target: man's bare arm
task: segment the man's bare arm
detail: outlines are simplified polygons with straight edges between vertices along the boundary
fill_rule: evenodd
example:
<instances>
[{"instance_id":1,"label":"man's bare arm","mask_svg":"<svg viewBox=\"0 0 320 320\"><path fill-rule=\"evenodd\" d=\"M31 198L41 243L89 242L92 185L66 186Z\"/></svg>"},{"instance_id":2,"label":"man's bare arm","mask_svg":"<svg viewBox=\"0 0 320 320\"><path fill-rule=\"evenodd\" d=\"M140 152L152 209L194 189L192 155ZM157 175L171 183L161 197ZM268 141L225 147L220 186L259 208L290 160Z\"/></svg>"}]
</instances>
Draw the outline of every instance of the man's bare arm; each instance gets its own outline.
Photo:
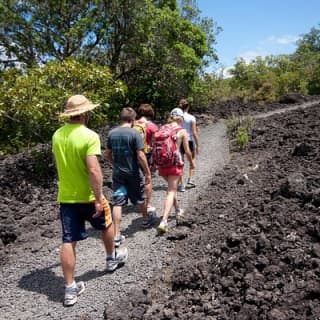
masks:
<instances>
[{"instance_id":1,"label":"man's bare arm","mask_svg":"<svg viewBox=\"0 0 320 320\"><path fill-rule=\"evenodd\" d=\"M151 183L151 173L148 164L147 159L144 152L142 150L138 150L137 153L137 157L140 164L144 173L145 179L145 184L147 184Z\"/></svg>"},{"instance_id":2,"label":"man's bare arm","mask_svg":"<svg viewBox=\"0 0 320 320\"><path fill-rule=\"evenodd\" d=\"M199 153L199 149L198 134L197 127L195 122L192 122L192 133L195 144L195 149L197 154Z\"/></svg>"},{"instance_id":3,"label":"man's bare arm","mask_svg":"<svg viewBox=\"0 0 320 320\"><path fill-rule=\"evenodd\" d=\"M96 212L95 216L97 216L102 213L103 209L102 202L103 196L102 189L102 185L103 179L100 165L96 156L87 156L86 158L86 162L90 180L90 183L96 200L95 201Z\"/></svg>"}]
</instances>

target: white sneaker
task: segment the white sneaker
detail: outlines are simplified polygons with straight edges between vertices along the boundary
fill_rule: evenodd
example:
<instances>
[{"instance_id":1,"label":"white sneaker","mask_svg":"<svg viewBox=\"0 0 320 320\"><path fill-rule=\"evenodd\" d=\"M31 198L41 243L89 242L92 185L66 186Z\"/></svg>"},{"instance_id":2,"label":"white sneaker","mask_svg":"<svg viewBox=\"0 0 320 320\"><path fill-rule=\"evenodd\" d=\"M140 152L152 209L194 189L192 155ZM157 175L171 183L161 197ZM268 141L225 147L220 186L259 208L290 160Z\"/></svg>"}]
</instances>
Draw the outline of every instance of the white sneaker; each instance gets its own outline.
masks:
<instances>
[{"instance_id":1,"label":"white sneaker","mask_svg":"<svg viewBox=\"0 0 320 320\"><path fill-rule=\"evenodd\" d=\"M127 261L128 256L128 252L127 248L120 248L118 249L117 249L115 254L115 258L109 257L107 257L106 262L106 269L108 272L112 272L122 265Z\"/></svg>"},{"instance_id":2,"label":"white sneaker","mask_svg":"<svg viewBox=\"0 0 320 320\"><path fill-rule=\"evenodd\" d=\"M180 208L179 207L176 211L176 216L179 218L183 218L185 213L185 210Z\"/></svg>"},{"instance_id":3,"label":"white sneaker","mask_svg":"<svg viewBox=\"0 0 320 320\"><path fill-rule=\"evenodd\" d=\"M115 236L114 241L115 247L118 248L123 242L124 244L125 239L126 239L124 235L120 235L116 237Z\"/></svg>"},{"instance_id":4,"label":"white sneaker","mask_svg":"<svg viewBox=\"0 0 320 320\"><path fill-rule=\"evenodd\" d=\"M166 233L168 230L168 223L162 220L158 227L158 230L162 233Z\"/></svg>"},{"instance_id":5,"label":"white sneaker","mask_svg":"<svg viewBox=\"0 0 320 320\"><path fill-rule=\"evenodd\" d=\"M196 187L196 185L194 181L190 178L189 178L187 182L187 186L191 188Z\"/></svg>"},{"instance_id":6,"label":"white sneaker","mask_svg":"<svg viewBox=\"0 0 320 320\"><path fill-rule=\"evenodd\" d=\"M81 282L76 283L76 285L72 287L66 287L65 290L64 302L64 306L70 306L74 305L77 301L77 297L82 293L85 291L85 287L84 282L80 281Z\"/></svg>"}]
</instances>

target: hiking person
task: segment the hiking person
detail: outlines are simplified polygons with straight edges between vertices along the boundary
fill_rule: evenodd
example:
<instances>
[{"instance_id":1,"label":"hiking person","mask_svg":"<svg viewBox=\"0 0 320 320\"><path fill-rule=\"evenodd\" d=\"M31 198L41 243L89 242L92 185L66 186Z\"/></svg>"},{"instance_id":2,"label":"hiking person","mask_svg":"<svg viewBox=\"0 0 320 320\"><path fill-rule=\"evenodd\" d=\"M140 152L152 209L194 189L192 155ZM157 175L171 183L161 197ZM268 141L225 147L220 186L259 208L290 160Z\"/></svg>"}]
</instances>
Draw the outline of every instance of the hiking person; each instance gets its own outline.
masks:
<instances>
[{"instance_id":1,"label":"hiking person","mask_svg":"<svg viewBox=\"0 0 320 320\"><path fill-rule=\"evenodd\" d=\"M139 119L135 121L134 128L140 132L144 140L144 150L151 173L154 172L155 168L154 164L152 162L152 142L154 133L158 130L158 126L150 120L154 118L154 110L150 104L141 104L137 111ZM145 185L146 201L147 211L149 215L151 214L156 215L156 209L151 205L152 187L152 183L148 183L150 184Z\"/></svg>"},{"instance_id":2,"label":"hiking person","mask_svg":"<svg viewBox=\"0 0 320 320\"><path fill-rule=\"evenodd\" d=\"M189 162L190 168L194 169L195 165L189 148L187 131L182 126L184 117L182 109L176 108L171 111L168 123L160 128L154 135L153 154L152 152L153 161L157 164L159 175L163 177L167 183L167 194L165 202L161 221L158 227L159 232L168 232L168 218L173 206L174 206L177 218L183 216L184 210L179 207L177 196L177 191L179 180L183 173L183 168L184 162L180 150L181 145L184 145L185 154Z\"/></svg>"},{"instance_id":3,"label":"hiking person","mask_svg":"<svg viewBox=\"0 0 320 320\"><path fill-rule=\"evenodd\" d=\"M65 284L64 306L72 306L77 302L77 298L85 289L83 281L76 283L74 277L76 258L76 243L88 237L85 226L87 220L96 229L101 230L102 238L106 252L106 271L113 271L127 260L128 252L126 248L115 250L114 245L114 229L112 225L112 218L109 205L102 192L102 175L97 156L101 154L100 140L98 134L86 127L89 117L89 112L98 106L93 104L84 95L74 95L67 100L64 112L59 115L67 119L67 123L55 131L52 138L52 149L55 159L58 176L58 201L60 205L60 217L62 226L63 242L60 252L60 257Z\"/></svg>"},{"instance_id":4,"label":"hiking person","mask_svg":"<svg viewBox=\"0 0 320 320\"><path fill-rule=\"evenodd\" d=\"M188 134L188 140L189 148L191 152L193 160L195 161L196 155L200 154L199 153L198 130L197 131L196 118L188 112L190 108L189 103L186 99L181 99L179 102L179 107L183 110L184 114L184 119L183 126L186 130ZM187 183L187 187L195 187L196 185L194 181L192 180L194 175L194 169L190 167L189 168ZM186 190L186 186L184 178L184 175L182 175L178 187L178 191L183 192ZM185 153L183 145L182 144L181 149L182 157Z\"/></svg>"},{"instance_id":5,"label":"hiking person","mask_svg":"<svg viewBox=\"0 0 320 320\"><path fill-rule=\"evenodd\" d=\"M120 114L120 125L110 131L107 137L107 141L106 158L113 164L112 173L113 203L113 208L112 212L115 231L115 245L118 247L126 238L120 233L120 226L122 214L122 207L128 203L129 199L133 205L138 204L143 217L142 226L147 228L152 226L153 221L153 217L148 215L145 199L145 185L151 184L151 174L144 151L144 143L142 138L138 131L132 128L134 124L136 113L132 108L124 107ZM140 167L143 169L144 177L140 169Z\"/></svg>"}]
</instances>

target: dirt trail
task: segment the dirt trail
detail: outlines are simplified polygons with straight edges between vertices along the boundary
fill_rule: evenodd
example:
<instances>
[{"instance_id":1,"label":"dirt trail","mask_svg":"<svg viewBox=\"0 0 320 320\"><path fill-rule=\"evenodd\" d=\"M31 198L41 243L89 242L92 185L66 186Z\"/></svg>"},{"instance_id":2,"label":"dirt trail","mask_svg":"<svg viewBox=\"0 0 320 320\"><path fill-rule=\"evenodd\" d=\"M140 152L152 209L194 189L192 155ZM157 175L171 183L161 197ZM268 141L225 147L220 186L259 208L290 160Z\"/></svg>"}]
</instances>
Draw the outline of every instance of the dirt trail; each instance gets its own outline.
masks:
<instances>
[{"instance_id":1,"label":"dirt trail","mask_svg":"<svg viewBox=\"0 0 320 320\"><path fill-rule=\"evenodd\" d=\"M78 244L77 254L76 279L86 282L86 290L74 307L66 309L62 306L63 292L63 280L59 262L59 254L60 238L53 237L47 245L43 246L39 243L39 248L32 253L22 253L12 259L13 263L4 266L1 272L0 311L1 319L11 320L24 319L79 319L88 315L90 319L102 319L105 305L111 304L121 298L127 292L137 287L141 287L162 268L162 259L174 248L175 243L163 237L156 237L156 229L144 230L140 227L141 218L134 207L128 206L123 216L122 229L127 239L125 244L129 251L129 258L126 265L112 274L106 274L104 270L105 264L103 248L99 238L99 234L92 230L88 239ZM181 205L185 208L193 207L215 172L223 167L228 160L228 144L225 134L224 124L218 123L213 125L200 129L200 153L195 179L198 185L196 188L187 190L184 194L180 193ZM160 177L154 177L154 187L153 204L157 209L160 216L165 194L165 185ZM169 223L170 227L174 230L175 222L173 218ZM58 221L54 221L52 227L57 229Z\"/></svg>"},{"instance_id":2,"label":"dirt trail","mask_svg":"<svg viewBox=\"0 0 320 320\"><path fill-rule=\"evenodd\" d=\"M320 100L316 100L316 101L307 102L302 104L290 106L276 110L275 110L268 112L254 115L253 117L257 119L260 119L269 117L276 114L281 114L286 112L293 111L299 109L303 109L314 106L320 103Z\"/></svg>"}]
</instances>

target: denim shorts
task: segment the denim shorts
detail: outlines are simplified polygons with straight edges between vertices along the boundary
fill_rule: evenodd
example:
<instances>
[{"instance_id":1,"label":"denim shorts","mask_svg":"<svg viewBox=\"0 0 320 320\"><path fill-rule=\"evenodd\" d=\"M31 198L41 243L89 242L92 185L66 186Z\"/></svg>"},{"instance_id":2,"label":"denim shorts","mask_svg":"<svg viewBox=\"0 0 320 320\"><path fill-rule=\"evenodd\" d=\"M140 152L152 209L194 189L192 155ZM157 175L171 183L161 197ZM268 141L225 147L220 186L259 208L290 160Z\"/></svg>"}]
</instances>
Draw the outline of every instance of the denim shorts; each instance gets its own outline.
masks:
<instances>
[{"instance_id":1,"label":"denim shorts","mask_svg":"<svg viewBox=\"0 0 320 320\"><path fill-rule=\"evenodd\" d=\"M95 212L95 207L94 203L60 203L60 217L62 226L63 238L63 243L68 243L83 240L88 237L85 226L85 222L88 221L92 227L98 230L104 230L112 223L112 219L110 209L106 208L103 214L96 218L92 217Z\"/></svg>"},{"instance_id":2,"label":"denim shorts","mask_svg":"<svg viewBox=\"0 0 320 320\"><path fill-rule=\"evenodd\" d=\"M122 177L121 179L113 177L113 206L123 206L128 204L128 199L134 205L144 203L145 199L144 183L144 179L142 175L138 176L131 176L126 178Z\"/></svg>"}]
</instances>

